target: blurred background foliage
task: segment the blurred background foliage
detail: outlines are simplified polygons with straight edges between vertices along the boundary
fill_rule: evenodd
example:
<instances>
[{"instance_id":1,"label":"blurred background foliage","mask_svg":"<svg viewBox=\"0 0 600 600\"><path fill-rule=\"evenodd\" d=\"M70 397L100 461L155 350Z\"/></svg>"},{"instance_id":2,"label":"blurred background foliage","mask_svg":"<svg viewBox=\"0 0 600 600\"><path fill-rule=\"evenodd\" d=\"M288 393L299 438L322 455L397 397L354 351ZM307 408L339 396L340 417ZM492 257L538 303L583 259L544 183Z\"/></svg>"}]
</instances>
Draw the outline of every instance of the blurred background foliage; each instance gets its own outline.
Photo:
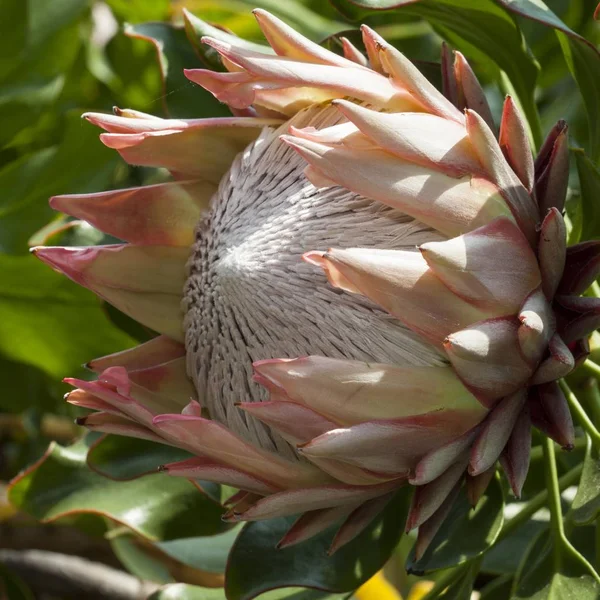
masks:
<instances>
[{"instance_id":1,"label":"blurred background foliage","mask_svg":"<svg viewBox=\"0 0 600 600\"><path fill-rule=\"evenodd\" d=\"M600 209L596 208L600 184L597 162L600 155L600 60L593 47L600 41L600 29L592 17L596 2L589 0L506 1L454 0L407 2L380 0L43 0L0 0L0 435L0 564L10 565L10 556L1 552L35 548L82 556L135 575L133 595L107 595L98 597L144 597L160 584L173 584L151 596L163 599L221 599L226 557L238 532L220 523L219 486L204 486L202 494L190 483L146 474L175 456L175 451L137 440L82 438L82 431L72 423L77 411L61 400L68 387L60 381L67 376L89 378L81 363L150 338L152 333L29 256L29 246L41 244L90 245L111 241L89 225L52 212L48 205L49 196L135 186L160 180L165 175L150 169L129 166L97 140L98 131L79 117L87 110L110 112L113 105L173 118L227 115L227 109L183 76L182 67L223 67L198 41L208 23L252 41L265 43L250 10L257 6L271 10L308 37L340 52L339 33L360 44L357 21L367 22L410 57L437 85L442 40L465 53L482 82L496 116L506 93L515 93L529 118L533 143L537 144L559 118L569 122L571 146L584 148L574 154L568 207L571 241L600 237ZM229 574L228 598L241 600L284 585L303 585L348 591L365 582L386 560L367 560L378 548L396 547L398 531L377 532L376 526L351 547L347 559L354 573L333 573L338 563L324 561L313 545L298 561L283 553L266 557L277 577L259 563ZM444 533L456 537L459 548L454 555L436 553L428 564L414 566L414 572L441 569L482 554L501 533L506 539L485 556L476 584L484 600L506 599L529 542L547 528L538 520L510 535L502 534L505 490L500 484L492 486L484 513L457 512L456 522L481 534L461 546L462 528ZM74 581L51 584L17 576L17 569L0 568L0 598L95 598L90 591L68 592ZM386 569L389 580L415 600L429 589L403 571L412 541L404 538ZM234 550L247 557L257 539L276 535L254 523L245 529ZM538 498L544 487L538 446L523 499ZM274 590L260 598L343 598L348 594L329 594L297 589ZM585 450L581 447L568 456L560 455L560 472L570 486ZM377 578L356 595L362 600L399 597ZM465 564L455 595L446 598L468 598L477 573ZM380 524L405 512L406 497L400 495ZM575 545L586 556L591 532L584 526ZM6 483L35 462L15 483L8 503ZM506 10L528 9L542 23ZM556 30L555 18L572 31L568 36ZM579 40L572 32L587 38L589 45ZM190 11L184 28L184 8ZM313 579L299 577L308 571Z\"/></svg>"}]
</instances>

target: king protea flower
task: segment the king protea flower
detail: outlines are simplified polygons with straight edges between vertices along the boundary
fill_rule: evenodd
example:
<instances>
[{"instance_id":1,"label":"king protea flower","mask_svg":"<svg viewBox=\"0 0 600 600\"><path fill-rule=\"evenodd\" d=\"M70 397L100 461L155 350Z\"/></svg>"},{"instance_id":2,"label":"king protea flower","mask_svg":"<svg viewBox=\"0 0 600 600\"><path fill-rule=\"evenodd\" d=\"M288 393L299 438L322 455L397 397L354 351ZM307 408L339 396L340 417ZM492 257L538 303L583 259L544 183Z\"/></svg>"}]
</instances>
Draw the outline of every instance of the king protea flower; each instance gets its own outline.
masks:
<instances>
[{"instance_id":1,"label":"king protea flower","mask_svg":"<svg viewBox=\"0 0 600 600\"><path fill-rule=\"evenodd\" d=\"M115 115L88 113L85 118L106 130L100 140L130 163L169 169L172 182L138 188L52 198L51 205L129 243L88 248L36 247L36 256L161 335L136 348L90 362L97 381L66 380L77 388L67 401L97 411L80 420L89 429L147 439L183 448L196 457L161 467L167 475L219 482L238 488L225 519L245 521L300 514L280 546L298 543L339 522L332 552L358 534L402 485L416 486L406 529L419 528L417 552L420 556L446 516L464 480L475 504L501 461L514 493L519 496L528 467L532 423L567 449L573 442L573 424L556 380L570 372L586 352L586 337L599 323L600 308L596 299L578 297L598 274L600 253L596 241L568 248L562 214L568 168L566 125L558 123L534 162L518 107L507 97L497 140L487 104L473 72L460 54L442 62L446 96L437 91L403 55L366 26L362 31L368 58L344 40L345 58L314 44L265 11L254 12L274 53L204 38L222 57L228 73L192 70L185 74L231 107L234 117L190 120L161 119L131 110L117 110Z\"/></svg>"}]
</instances>

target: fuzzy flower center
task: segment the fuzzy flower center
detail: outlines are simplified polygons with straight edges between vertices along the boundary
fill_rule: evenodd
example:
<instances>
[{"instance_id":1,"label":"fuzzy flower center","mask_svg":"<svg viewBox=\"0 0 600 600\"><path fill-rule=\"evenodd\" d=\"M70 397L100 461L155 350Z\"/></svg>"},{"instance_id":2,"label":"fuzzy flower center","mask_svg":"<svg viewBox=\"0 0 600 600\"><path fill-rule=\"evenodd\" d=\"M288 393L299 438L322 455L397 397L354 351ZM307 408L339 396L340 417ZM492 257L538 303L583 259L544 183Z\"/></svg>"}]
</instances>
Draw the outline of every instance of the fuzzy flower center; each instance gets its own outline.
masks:
<instances>
[{"instance_id":1,"label":"fuzzy flower center","mask_svg":"<svg viewBox=\"0 0 600 600\"><path fill-rule=\"evenodd\" d=\"M322 271L302 260L302 253L317 249L358 247L392 249L414 249L419 244L440 238L438 234L400 212L338 187L316 189L302 174L306 164L300 156L278 139L290 126L323 128L341 121L338 110L317 105L298 114L278 131L268 129L237 158L221 182L208 215L198 224L184 297L186 343L189 374L212 418L224 423L247 440L289 456L295 455L288 443L234 405L239 402L264 401L267 393L252 380L252 362L261 359L315 355L403 365L429 365L442 363L439 355L400 323L363 296L347 294L329 286Z\"/></svg>"}]
</instances>

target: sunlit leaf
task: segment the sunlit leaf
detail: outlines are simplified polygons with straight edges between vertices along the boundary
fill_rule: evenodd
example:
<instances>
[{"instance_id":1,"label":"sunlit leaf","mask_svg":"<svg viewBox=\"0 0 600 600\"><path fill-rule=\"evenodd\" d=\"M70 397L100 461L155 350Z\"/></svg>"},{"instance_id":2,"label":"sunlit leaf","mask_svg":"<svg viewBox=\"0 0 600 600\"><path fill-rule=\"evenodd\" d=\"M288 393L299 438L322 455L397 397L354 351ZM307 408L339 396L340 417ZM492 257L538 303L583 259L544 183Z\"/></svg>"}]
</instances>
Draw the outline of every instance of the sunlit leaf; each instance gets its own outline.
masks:
<instances>
[{"instance_id":1,"label":"sunlit leaf","mask_svg":"<svg viewBox=\"0 0 600 600\"><path fill-rule=\"evenodd\" d=\"M155 543L156 547L169 556L186 565L202 571L221 574L225 572L229 552L242 527L238 526L224 533L208 537L188 537Z\"/></svg>"},{"instance_id":2,"label":"sunlit leaf","mask_svg":"<svg viewBox=\"0 0 600 600\"><path fill-rule=\"evenodd\" d=\"M588 445L585 459L583 465L583 470L577 492L572 504L572 510L571 515L575 524L582 525L590 523L597 519L600 512L600 456L597 448L593 446L588 437Z\"/></svg>"},{"instance_id":3,"label":"sunlit leaf","mask_svg":"<svg viewBox=\"0 0 600 600\"><path fill-rule=\"evenodd\" d=\"M450 513L422 557L416 561L414 557L414 548L408 559L406 567L409 571L417 573L447 568L463 563L481 554L493 545L503 525L504 496L502 488L498 479L494 478L475 509L472 510L463 487Z\"/></svg>"},{"instance_id":4,"label":"sunlit leaf","mask_svg":"<svg viewBox=\"0 0 600 600\"><path fill-rule=\"evenodd\" d=\"M582 149L577 148L572 151L574 156L579 177L580 187L582 216L581 231L581 239L586 240L596 238L600 238L600 203L598 200L600 197L600 171L585 154Z\"/></svg>"},{"instance_id":5,"label":"sunlit leaf","mask_svg":"<svg viewBox=\"0 0 600 600\"><path fill-rule=\"evenodd\" d=\"M524 558L518 577L516 590L512 597L513 600L597 600L600 593L600 585L595 578L591 575L589 563L573 548L568 550L547 532L543 532L535 541ZM557 559L557 550L559 554Z\"/></svg>"},{"instance_id":6,"label":"sunlit leaf","mask_svg":"<svg viewBox=\"0 0 600 600\"><path fill-rule=\"evenodd\" d=\"M82 513L101 514L114 521L151 540L164 540L192 536L214 535L227 530L229 526L221 521L222 508L187 480L159 474L151 475L127 482L116 482L92 472L84 462L90 441L89 437L66 449L53 443L45 455L36 463L13 481L9 490L9 497L12 503L39 520L51 521L67 515Z\"/></svg>"},{"instance_id":7,"label":"sunlit leaf","mask_svg":"<svg viewBox=\"0 0 600 600\"><path fill-rule=\"evenodd\" d=\"M55 214L48 205L49 196L63 193L84 193L109 187L116 167L120 162L118 155L98 141L98 129L80 120L81 111L71 111L66 120L66 130L64 138L59 146L45 149L12 162L0 170L0 251L13 254L23 254L28 252L28 241L31 235L41 228Z\"/></svg>"},{"instance_id":8,"label":"sunlit leaf","mask_svg":"<svg viewBox=\"0 0 600 600\"><path fill-rule=\"evenodd\" d=\"M95 357L123 349L133 344L133 340L111 325L103 311L101 301L90 292L78 286L50 269L32 256L16 257L0 255L0 311L3 317L0 321L0 351L8 358L35 366L57 378L64 377L77 370L82 363Z\"/></svg>"},{"instance_id":9,"label":"sunlit leaf","mask_svg":"<svg viewBox=\"0 0 600 600\"><path fill-rule=\"evenodd\" d=\"M159 466L169 463L187 459L191 457L190 453L174 447L145 440L121 436L109 435L99 439L90 447L87 457L87 463L95 471L106 477L116 480L126 481L152 473L156 473Z\"/></svg>"},{"instance_id":10,"label":"sunlit leaf","mask_svg":"<svg viewBox=\"0 0 600 600\"><path fill-rule=\"evenodd\" d=\"M172 117L198 117L221 116L230 114L226 106L221 104L207 91L188 80L184 74L184 69L203 67L187 37L183 28L178 28L166 23L145 23L128 26L126 32L129 36L145 40L153 44L156 50L160 69L163 80L163 95L162 100L168 115Z\"/></svg>"}]
</instances>

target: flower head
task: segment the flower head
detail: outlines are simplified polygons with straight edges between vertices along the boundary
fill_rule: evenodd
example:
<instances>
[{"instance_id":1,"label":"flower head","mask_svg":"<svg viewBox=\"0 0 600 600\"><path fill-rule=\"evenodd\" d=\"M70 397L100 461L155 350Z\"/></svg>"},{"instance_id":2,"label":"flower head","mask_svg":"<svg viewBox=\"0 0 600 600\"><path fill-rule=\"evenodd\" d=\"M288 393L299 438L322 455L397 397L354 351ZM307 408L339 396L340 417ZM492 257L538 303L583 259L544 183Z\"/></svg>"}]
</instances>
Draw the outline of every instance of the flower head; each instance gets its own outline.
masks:
<instances>
[{"instance_id":1,"label":"flower head","mask_svg":"<svg viewBox=\"0 0 600 600\"><path fill-rule=\"evenodd\" d=\"M299 542L342 520L331 551L358 535L402 484L416 487L406 529L419 528L417 555L422 553L447 514L456 493L465 480L475 504L501 461L515 495L519 495L527 472L532 424L567 448L573 444L573 425L556 380L570 372L586 353L586 337L600 322L598 301L579 296L599 272L599 246L594 241L567 249L562 211L566 182L566 126L558 124L534 162L517 106L507 98L497 140L487 102L463 56L442 61L449 99L436 90L400 52L363 26L367 58L346 40L343 58L307 40L264 10L254 12L275 54L205 38L222 57L228 73L192 70L186 74L242 116L221 119L165 120L129 110L112 115L87 114L85 118L107 130L100 139L133 164L168 168L174 179L169 183L96 194L52 198L51 205L129 243L94 248L36 248L35 255L160 334L145 345L89 362L97 381L67 380L76 388L67 401L96 411L80 420L89 429L148 439L185 448L195 457L161 467L165 474L220 482L239 488L226 519L253 520L293 514L302 515L279 544L284 546Z\"/></svg>"}]
</instances>

